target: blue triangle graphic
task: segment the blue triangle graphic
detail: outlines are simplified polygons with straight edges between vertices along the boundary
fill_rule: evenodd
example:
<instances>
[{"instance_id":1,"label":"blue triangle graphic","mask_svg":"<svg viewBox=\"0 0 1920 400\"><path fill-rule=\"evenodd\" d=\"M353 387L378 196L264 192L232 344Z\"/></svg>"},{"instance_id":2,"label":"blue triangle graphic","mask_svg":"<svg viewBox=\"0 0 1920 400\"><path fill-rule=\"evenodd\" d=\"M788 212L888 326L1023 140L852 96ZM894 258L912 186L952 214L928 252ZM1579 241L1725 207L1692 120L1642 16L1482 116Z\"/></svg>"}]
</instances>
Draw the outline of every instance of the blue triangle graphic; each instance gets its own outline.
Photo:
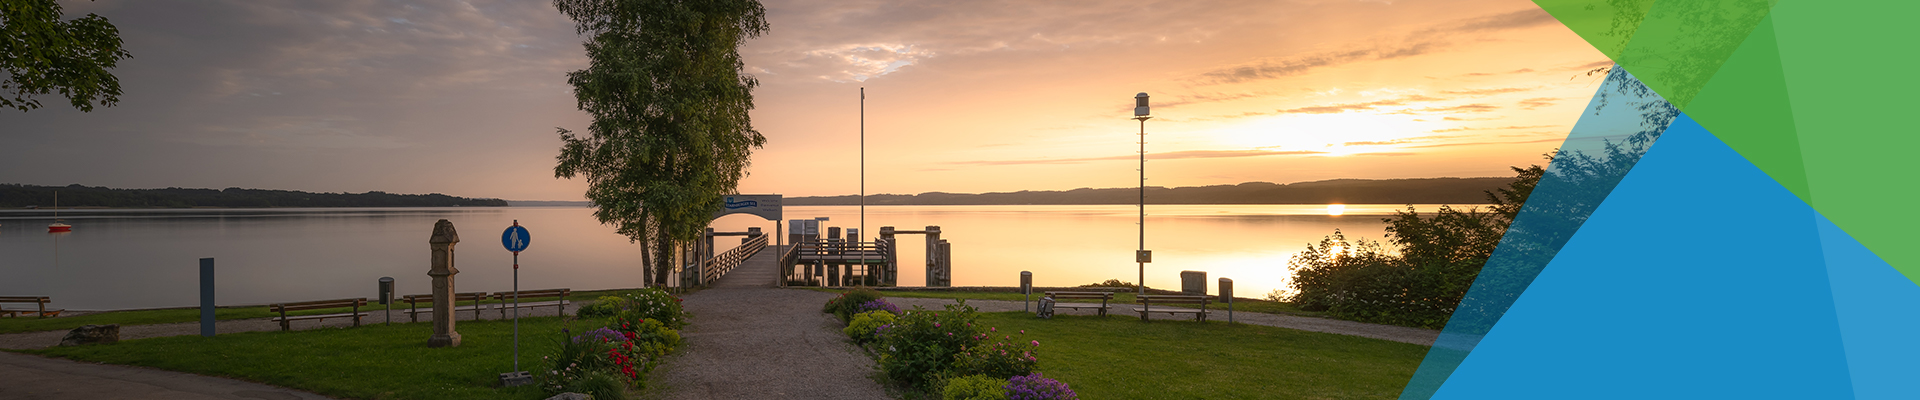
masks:
<instances>
[{"instance_id":1,"label":"blue triangle graphic","mask_svg":"<svg viewBox=\"0 0 1920 400\"><path fill-rule=\"evenodd\" d=\"M1846 358L1814 210L1683 114L1629 173L1438 390L1435 399L1640 398L1846 398L1854 395Z\"/></svg>"},{"instance_id":2,"label":"blue triangle graphic","mask_svg":"<svg viewBox=\"0 0 1920 400\"><path fill-rule=\"evenodd\" d=\"M1817 218L1818 230L1832 290L1834 302L1855 393L1857 399L1914 399L1920 392L1920 340L1914 337L1920 334L1920 288L1833 223L1822 216Z\"/></svg>"}]
</instances>

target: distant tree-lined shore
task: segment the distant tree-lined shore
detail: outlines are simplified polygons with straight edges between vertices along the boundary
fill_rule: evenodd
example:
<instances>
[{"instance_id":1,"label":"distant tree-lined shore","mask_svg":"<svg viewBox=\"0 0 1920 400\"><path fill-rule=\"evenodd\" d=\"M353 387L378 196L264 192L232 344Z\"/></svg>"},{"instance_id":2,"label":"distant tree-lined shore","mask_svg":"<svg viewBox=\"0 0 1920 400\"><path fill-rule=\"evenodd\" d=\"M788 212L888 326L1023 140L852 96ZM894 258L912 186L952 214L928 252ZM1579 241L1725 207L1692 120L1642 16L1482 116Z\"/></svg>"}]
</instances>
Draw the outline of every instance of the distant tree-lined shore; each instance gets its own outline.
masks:
<instances>
[{"instance_id":1,"label":"distant tree-lined shore","mask_svg":"<svg viewBox=\"0 0 1920 400\"><path fill-rule=\"evenodd\" d=\"M505 200L486 198L467 198L437 194L396 194L377 191L362 193L316 193L297 191L232 188L222 189L171 188L159 189L121 189L72 185L63 187L14 184L0 184L0 208L17 208L33 206L48 207L53 206L55 191L59 192L59 207L161 208L214 207L253 208L276 207L441 207L456 206L503 207L509 205Z\"/></svg>"},{"instance_id":2,"label":"distant tree-lined shore","mask_svg":"<svg viewBox=\"0 0 1920 400\"><path fill-rule=\"evenodd\" d=\"M1170 188L1146 187L1146 202L1150 204L1476 204L1486 202L1485 193L1505 186L1514 181L1511 177L1387 179L1382 180L1342 179L1286 184L1251 182L1241 184ZM884 194L866 196L866 205L1014 205L1045 204L1068 205L1134 204L1141 200L1139 188L1082 188L1065 191L1028 191L970 194L931 192L916 195ZM798 197L784 200L786 205L859 205L859 195L838 196Z\"/></svg>"}]
</instances>

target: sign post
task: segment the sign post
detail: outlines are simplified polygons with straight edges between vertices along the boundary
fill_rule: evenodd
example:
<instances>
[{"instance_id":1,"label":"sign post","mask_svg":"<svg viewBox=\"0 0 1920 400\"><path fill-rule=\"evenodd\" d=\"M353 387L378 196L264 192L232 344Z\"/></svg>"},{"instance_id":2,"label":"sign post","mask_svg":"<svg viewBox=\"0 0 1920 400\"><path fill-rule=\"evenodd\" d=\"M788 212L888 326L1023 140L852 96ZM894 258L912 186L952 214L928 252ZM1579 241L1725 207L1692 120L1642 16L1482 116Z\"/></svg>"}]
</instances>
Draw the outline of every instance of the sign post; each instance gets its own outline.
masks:
<instances>
[{"instance_id":1,"label":"sign post","mask_svg":"<svg viewBox=\"0 0 1920 400\"><path fill-rule=\"evenodd\" d=\"M531 383L531 375L521 370L518 365L518 304L518 254L527 248L530 242L530 235L528 230L518 224L516 219L513 224L503 232L502 241L505 248L513 254L513 276L514 338L513 355L514 363L513 372L502 374L502 379L505 386L517 386Z\"/></svg>"}]
</instances>

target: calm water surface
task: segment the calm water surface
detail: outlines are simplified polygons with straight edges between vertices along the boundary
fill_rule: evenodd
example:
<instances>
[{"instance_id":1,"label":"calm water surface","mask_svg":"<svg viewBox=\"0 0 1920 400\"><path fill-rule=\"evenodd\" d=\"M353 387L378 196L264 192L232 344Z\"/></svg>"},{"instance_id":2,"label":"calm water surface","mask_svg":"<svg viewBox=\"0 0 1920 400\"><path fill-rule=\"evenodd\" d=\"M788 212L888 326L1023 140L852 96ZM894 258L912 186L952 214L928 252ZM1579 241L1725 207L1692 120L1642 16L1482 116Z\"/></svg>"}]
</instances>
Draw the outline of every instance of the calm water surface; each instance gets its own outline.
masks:
<instances>
[{"instance_id":1,"label":"calm water surface","mask_svg":"<svg viewBox=\"0 0 1920 400\"><path fill-rule=\"evenodd\" d=\"M512 286L512 256L499 245L499 234L516 219L532 232L532 244L520 257L520 286L526 289L566 287L581 290L640 287L639 248L592 218L591 209L568 207L514 207L506 208L415 208L62 211L74 233L46 234L52 216L46 211L0 211L0 295L52 295L58 308L113 309L197 306L198 258L216 257L218 303L228 305L375 296L378 277L394 277L400 294L428 293L428 240L435 220L452 220L463 240L456 247L459 291L506 291ZM1020 206L869 206L865 212L868 233L887 225L908 231L938 224L953 247L954 285L1017 286L1019 271L1033 271L1037 286L1071 286L1111 279L1134 281L1139 271L1131 256L1139 241L1135 206ZM1382 238L1385 226L1380 217L1405 205L1347 205L1343 215L1330 215L1325 205L1148 206L1146 246L1156 252L1146 271L1148 286L1178 288L1180 270L1208 271L1209 281L1222 277L1235 279L1238 296L1255 297L1286 285L1286 261L1299 250L1339 228L1350 237ZM860 227L859 209L852 206L793 206L786 209L786 219L829 217L827 226ZM924 243L918 235L902 236L901 284L924 283ZM753 225L774 233L775 223L746 215L730 215L713 222L720 231L742 231ZM739 238L717 238L723 251Z\"/></svg>"}]
</instances>

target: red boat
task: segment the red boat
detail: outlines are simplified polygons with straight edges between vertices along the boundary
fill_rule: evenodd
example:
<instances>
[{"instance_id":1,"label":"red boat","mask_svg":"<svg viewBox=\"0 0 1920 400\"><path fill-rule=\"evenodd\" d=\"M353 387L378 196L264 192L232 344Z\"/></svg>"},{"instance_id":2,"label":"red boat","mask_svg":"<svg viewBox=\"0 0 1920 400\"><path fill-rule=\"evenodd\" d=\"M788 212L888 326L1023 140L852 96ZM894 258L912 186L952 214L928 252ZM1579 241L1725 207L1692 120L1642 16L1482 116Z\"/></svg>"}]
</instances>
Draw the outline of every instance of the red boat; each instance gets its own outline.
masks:
<instances>
[{"instance_id":1,"label":"red boat","mask_svg":"<svg viewBox=\"0 0 1920 400\"><path fill-rule=\"evenodd\" d=\"M57 190L55 194L54 206L56 222L48 226L48 233L71 232L71 226L62 222L58 217L58 201Z\"/></svg>"}]
</instances>

